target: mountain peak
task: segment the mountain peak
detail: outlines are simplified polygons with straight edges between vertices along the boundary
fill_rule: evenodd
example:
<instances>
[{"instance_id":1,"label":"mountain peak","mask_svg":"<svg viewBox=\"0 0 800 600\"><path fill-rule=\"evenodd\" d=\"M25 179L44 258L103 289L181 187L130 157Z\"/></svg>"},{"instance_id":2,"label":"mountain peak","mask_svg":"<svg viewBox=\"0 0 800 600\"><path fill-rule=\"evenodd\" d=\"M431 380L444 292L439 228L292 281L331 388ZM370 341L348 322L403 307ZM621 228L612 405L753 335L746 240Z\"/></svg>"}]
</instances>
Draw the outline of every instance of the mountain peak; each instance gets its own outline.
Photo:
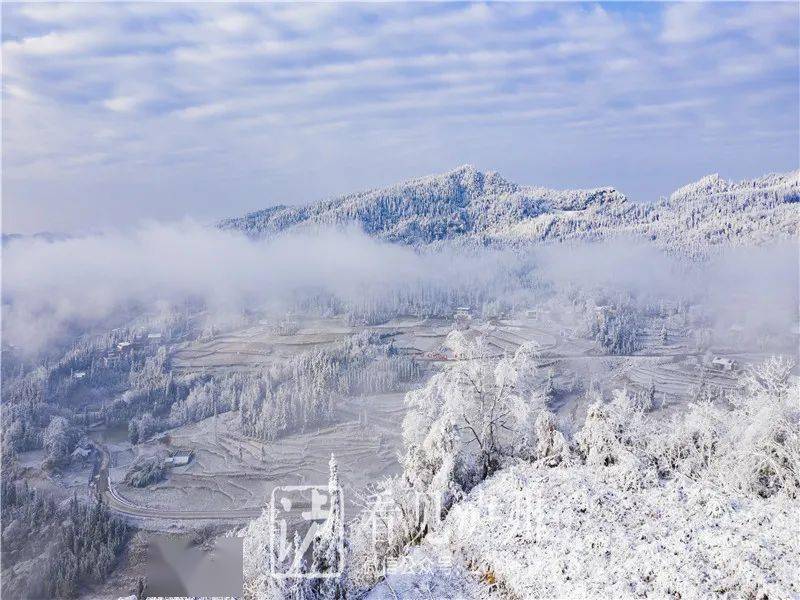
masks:
<instances>
[{"instance_id":1,"label":"mountain peak","mask_svg":"<svg viewBox=\"0 0 800 600\"><path fill-rule=\"evenodd\" d=\"M687 225L698 240L717 242L731 234L733 221L740 222L744 214L775 213L774 222L764 220L760 226L785 234L796 230L791 221L793 215L778 205L798 202L797 174L775 175L736 184L712 174L679 189L669 198L680 201L646 205L628 202L624 195L610 187L590 189L560 190L517 185L505 179L495 171L482 171L469 163L446 172L408 180L388 187L355 193L306 206L275 207L219 223L221 228L242 230L255 237L266 237L286 231L356 224L367 234L386 241L412 245L422 245L459 239L481 243L552 241L571 239L594 239L621 234L641 235L651 240L688 239ZM728 219L730 226L716 227L706 221Z\"/></svg>"},{"instance_id":2,"label":"mountain peak","mask_svg":"<svg viewBox=\"0 0 800 600\"><path fill-rule=\"evenodd\" d=\"M453 174L472 173L476 173L480 171L472 164L470 163L465 163L452 169L449 173Z\"/></svg>"},{"instance_id":3,"label":"mountain peak","mask_svg":"<svg viewBox=\"0 0 800 600\"><path fill-rule=\"evenodd\" d=\"M471 195L477 195L511 193L520 188L516 184L505 179L497 171L483 171L470 164L465 164L445 172L412 179L400 184L399 187L440 186L456 186L464 192Z\"/></svg>"},{"instance_id":4,"label":"mountain peak","mask_svg":"<svg viewBox=\"0 0 800 600\"><path fill-rule=\"evenodd\" d=\"M730 186L730 182L721 178L718 173L713 173L704 176L697 181L684 185L673 192L670 196L670 200L674 200L699 195L705 195L723 192L727 190Z\"/></svg>"}]
</instances>

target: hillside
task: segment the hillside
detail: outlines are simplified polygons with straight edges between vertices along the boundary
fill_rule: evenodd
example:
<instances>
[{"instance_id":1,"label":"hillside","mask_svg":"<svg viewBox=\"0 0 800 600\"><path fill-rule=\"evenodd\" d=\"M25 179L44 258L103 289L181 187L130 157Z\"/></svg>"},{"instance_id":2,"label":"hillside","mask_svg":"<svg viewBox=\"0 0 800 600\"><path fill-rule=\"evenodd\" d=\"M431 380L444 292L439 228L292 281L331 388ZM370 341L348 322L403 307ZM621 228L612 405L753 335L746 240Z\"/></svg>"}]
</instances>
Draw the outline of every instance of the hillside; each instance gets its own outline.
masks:
<instances>
[{"instance_id":1,"label":"hillside","mask_svg":"<svg viewBox=\"0 0 800 600\"><path fill-rule=\"evenodd\" d=\"M453 508L442 528L400 559L390 576L370 593L369 600L414 599L430 597L424 590L435 590L434 597L488 598L495 597L530 598L697 598L714 596L747 598L796 597L798 586L797 541L783 532L792 527L797 510L783 498L751 498L724 492L690 479L665 481L627 490L601 469L584 466L550 469L521 464L500 471ZM488 594L487 583L494 584L496 595Z\"/></svg>"},{"instance_id":2,"label":"hillside","mask_svg":"<svg viewBox=\"0 0 800 600\"><path fill-rule=\"evenodd\" d=\"M327 226L357 225L370 235L389 242L417 245L453 240L484 244L516 245L534 242L605 238L617 235L630 235L652 240L662 246L692 248L724 243L747 244L796 235L800 194L800 171L734 183L712 174L677 190L668 198L652 204L633 203L614 188L560 191L520 185L508 181L495 172L482 172L471 166L463 166L447 173L415 179L386 188L358 193L299 207L277 206L220 222L220 228L243 231L254 237L268 237L277 233Z\"/></svg>"},{"instance_id":3,"label":"hillside","mask_svg":"<svg viewBox=\"0 0 800 600\"><path fill-rule=\"evenodd\" d=\"M706 399L691 403L671 418L623 389L613 391L609 402L599 397L589 405L582 425L559 426L554 415L541 408L535 418L506 423L508 435L534 433L530 454L503 458L497 470L467 491L462 485L464 465L479 465L469 455L484 452L485 444L470 444L472 433L453 435L455 419L474 419L469 396L440 394L432 385L427 393L410 392L406 399L412 411L405 424L432 423L428 432L403 431L410 450L402 477L416 486L409 498L424 488L436 498L455 498L442 521L434 521L420 543L407 543L399 559L390 564L388 576L371 589L369 600L411 599L437 597L488 598L493 590L499 598L797 598L800 590L800 556L796 528L798 509L800 442L797 383L792 359L772 358L748 369L721 403ZM440 377L458 381L455 368ZM470 376L468 385L488 380ZM381 519L389 514L381 505ZM501 367L495 373L513 373Z\"/></svg>"},{"instance_id":4,"label":"hillside","mask_svg":"<svg viewBox=\"0 0 800 600\"><path fill-rule=\"evenodd\" d=\"M480 236L494 230L500 230L553 211L584 210L591 205L624 202L625 198L613 189L583 190L563 192L522 187L510 182L493 172L484 173L471 166L462 166L448 173L416 179L387 188L354 194L304 207L277 206L247 215L243 218L224 221L221 226L227 229L239 229L255 235L267 235L293 228L356 223L367 233L389 241L410 244L423 244L465 236Z\"/></svg>"}]
</instances>

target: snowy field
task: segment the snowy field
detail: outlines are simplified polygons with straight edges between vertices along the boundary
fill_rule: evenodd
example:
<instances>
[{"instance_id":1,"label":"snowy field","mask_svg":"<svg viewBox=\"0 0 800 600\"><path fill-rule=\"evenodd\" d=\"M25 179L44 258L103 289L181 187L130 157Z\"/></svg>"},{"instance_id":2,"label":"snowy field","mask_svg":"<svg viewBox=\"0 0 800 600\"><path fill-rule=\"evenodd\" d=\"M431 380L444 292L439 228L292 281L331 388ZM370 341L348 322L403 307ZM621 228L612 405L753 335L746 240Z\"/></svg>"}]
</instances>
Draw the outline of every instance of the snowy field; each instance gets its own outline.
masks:
<instances>
[{"instance_id":1,"label":"snowy field","mask_svg":"<svg viewBox=\"0 0 800 600\"><path fill-rule=\"evenodd\" d=\"M356 508L356 497L367 486L399 471L397 456L401 449L400 427L405 411L402 393L348 398L333 425L284 437L266 444L243 436L236 428L237 413L233 412L168 431L172 447L191 448L195 456L190 465L172 468L164 481L146 488L133 488L121 482L133 461L165 449L155 440L132 447L118 437L106 441L112 457L110 474L119 495L150 513L155 524L159 513L179 509L193 512L257 509L263 506L276 486L325 484L329 454L334 453L338 459L350 511ZM671 413L680 409L701 384L725 390L733 388L739 370L767 355L758 349L736 348L737 370L725 371L709 365L710 351L697 349L689 332L672 330L668 344L660 343L657 332L647 332L644 348L631 355L604 355L594 342L585 338L577 325L581 319L571 308L550 307L505 318L486 320L475 317L463 333L467 339L483 336L489 352L498 357L514 353L523 343L535 342L540 351L540 376L551 375L555 390L549 406L563 422L580 422L585 416L587 390L593 388L604 392L621 387L641 394L654 387L656 407ZM423 366L423 378L461 360L445 342L454 325L447 320L396 319L377 326L353 327L336 318L303 320L291 334L277 334L274 327L263 323L220 335L210 340L181 345L171 352L172 367L182 371L223 371L255 369L315 347L324 347L365 329L382 333L399 352L416 357Z\"/></svg>"},{"instance_id":2,"label":"snowy field","mask_svg":"<svg viewBox=\"0 0 800 600\"><path fill-rule=\"evenodd\" d=\"M194 458L187 466L173 468L164 481L146 488L133 488L121 482L134 457L151 455L163 449L161 442L153 441L136 446L134 451L121 449L114 453L111 472L114 485L122 496L137 506L148 509L153 521L158 520L160 512L180 510L189 513L201 511L220 511L220 518L228 509L260 509L268 502L274 487L292 485L326 485L329 456L334 453L339 461L344 488L355 493L348 495L348 508L356 508L356 492L371 483L398 472L397 455L401 446L399 424L405 411L402 393L350 398L337 424L302 433L293 434L272 442L262 443L237 434L234 422L239 417L234 413L221 414L216 425L213 418L168 431L172 446L194 449Z\"/></svg>"},{"instance_id":3,"label":"snowy field","mask_svg":"<svg viewBox=\"0 0 800 600\"><path fill-rule=\"evenodd\" d=\"M371 327L349 325L341 318L303 319L292 332L277 332L274 324L259 323L236 331L217 336L210 340L189 342L176 347L171 354L171 363L174 368L183 371L211 369L216 370L244 370L258 368L273 361L283 359L317 347L324 347L345 339L364 330L375 331L395 340L397 348L412 353L420 353L437 348L451 328L451 324L444 321L432 321L416 319L394 319L385 324Z\"/></svg>"}]
</instances>

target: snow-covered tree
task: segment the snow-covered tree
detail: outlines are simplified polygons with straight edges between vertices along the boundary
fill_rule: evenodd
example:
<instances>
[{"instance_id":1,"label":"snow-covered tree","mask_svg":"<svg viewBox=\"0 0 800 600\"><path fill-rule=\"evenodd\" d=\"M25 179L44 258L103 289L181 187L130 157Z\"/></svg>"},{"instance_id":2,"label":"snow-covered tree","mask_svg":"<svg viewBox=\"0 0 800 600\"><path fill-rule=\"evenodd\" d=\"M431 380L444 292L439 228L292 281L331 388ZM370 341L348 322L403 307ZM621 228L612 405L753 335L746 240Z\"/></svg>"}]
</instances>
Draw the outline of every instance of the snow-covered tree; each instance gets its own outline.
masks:
<instances>
[{"instance_id":1,"label":"snow-covered tree","mask_svg":"<svg viewBox=\"0 0 800 600\"><path fill-rule=\"evenodd\" d=\"M52 418L44 433L44 445L47 455L47 460L49 464L56 467L61 466L67 463L78 439L78 433L68 422L64 417L57 416Z\"/></svg>"},{"instance_id":2,"label":"snow-covered tree","mask_svg":"<svg viewBox=\"0 0 800 600\"><path fill-rule=\"evenodd\" d=\"M800 493L800 388L793 380L794 361L774 356L751 369L741 379L741 391L730 398L735 408L732 414L727 415L728 430L726 435L727 451L721 456L720 469L731 474L731 483L740 489L765 496L783 492L796 499Z\"/></svg>"},{"instance_id":3,"label":"snow-covered tree","mask_svg":"<svg viewBox=\"0 0 800 600\"><path fill-rule=\"evenodd\" d=\"M273 577L274 570L283 566L275 551L275 546L272 541L280 534L277 528L274 508L270 506L264 510L260 516L249 523L238 535L243 538L243 588L245 600L284 600L287 580L280 577Z\"/></svg>"},{"instance_id":4,"label":"snow-covered tree","mask_svg":"<svg viewBox=\"0 0 800 600\"><path fill-rule=\"evenodd\" d=\"M587 464L601 466L607 466L618 463L622 449L614 430L614 424L608 409L603 403L598 401L588 407L585 421L583 426L576 436L578 447Z\"/></svg>"},{"instance_id":5,"label":"snow-covered tree","mask_svg":"<svg viewBox=\"0 0 800 600\"><path fill-rule=\"evenodd\" d=\"M540 461L548 467L565 466L571 464L572 458L569 444L562 432L557 429L555 417L551 412L543 410L536 416L535 428L536 445L534 459Z\"/></svg>"},{"instance_id":6,"label":"snow-covered tree","mask_svg":"<svg viewBox=\"0 0 800 600\"><path fill-rule=\"evenodd\" d=\"M314 574L323 574L323 576L312 579L310 583L314 597L320 600L340 600L346 597L347 589L346 551L346 541L344 537L343 504L339 479L337 463L332 453L329 463L330 473L328 487L328 494L330 505L328 516L317 532L314 539L310 572Z\"/></svg>"}]
</instances>

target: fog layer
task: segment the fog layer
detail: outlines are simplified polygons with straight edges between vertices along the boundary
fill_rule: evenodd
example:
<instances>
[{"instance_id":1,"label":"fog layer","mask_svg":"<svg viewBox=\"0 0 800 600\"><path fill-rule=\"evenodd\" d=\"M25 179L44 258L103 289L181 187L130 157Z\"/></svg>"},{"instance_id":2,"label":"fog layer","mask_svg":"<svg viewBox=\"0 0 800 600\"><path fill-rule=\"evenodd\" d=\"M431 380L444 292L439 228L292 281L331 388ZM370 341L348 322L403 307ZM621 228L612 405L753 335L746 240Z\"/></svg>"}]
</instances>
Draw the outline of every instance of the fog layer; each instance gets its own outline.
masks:
<instances>
[{"instance_id":1,"label":"fog layer","mask_svg":"<svg viewBox=\"0 0 800 600\"><path fill-rule=\"evenodd\" d=\"M487 250L470 252L452 248L422 253L407 247L378 242L357 230L331 230L285 236L269 241L254 241L243 235L185 222L177 224L151 224L127 233L116 232L64 240L21 239L6 244L3 250L3 341L35 353L53 341L105 321L128 309L150 310L159 305L180 303L189 298L201 300L212 312L237 311L278 303L299 291L312 288L344 298L361 297L366 293L391 294L407 285L466 286L500 286L506 290L528 286L532 272L557 289L568 286L595 287L663 299L699 296L726 322L787 328L796 321L798 278L797 248L792 244L758 248L729 250L701 264L682 262L647 245L620 241L589 245L553 246L516 252Z\"/></svg>"}]
</instances>

